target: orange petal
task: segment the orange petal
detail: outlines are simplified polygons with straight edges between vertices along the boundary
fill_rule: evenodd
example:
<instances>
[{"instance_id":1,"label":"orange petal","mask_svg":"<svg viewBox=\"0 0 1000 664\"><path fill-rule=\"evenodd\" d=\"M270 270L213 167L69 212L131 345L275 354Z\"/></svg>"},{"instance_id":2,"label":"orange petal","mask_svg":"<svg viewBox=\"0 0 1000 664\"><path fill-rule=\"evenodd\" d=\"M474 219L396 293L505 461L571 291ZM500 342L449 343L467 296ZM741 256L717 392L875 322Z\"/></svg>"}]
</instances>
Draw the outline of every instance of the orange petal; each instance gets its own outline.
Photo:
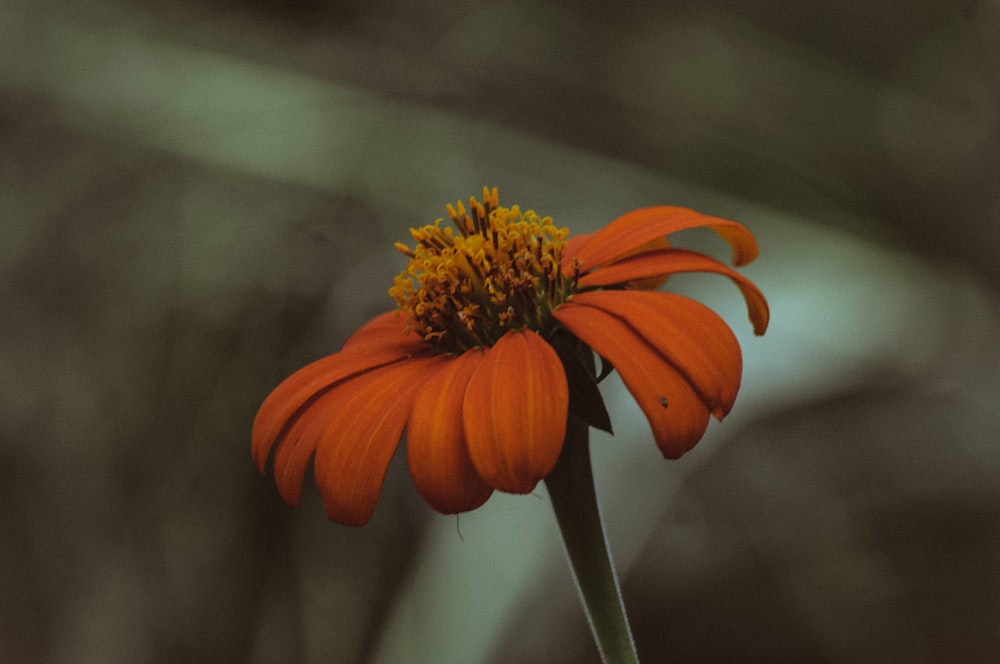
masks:
<instances>
[{"instance_id":1,"label":"orange petal","mask_svg":"<svg viewBox=\"0 0 1000 664\"><path fill-rule=\"evenodd\" d=\"M582 276L579 280L579 286L583 288L594 288L621 284L654 277L686 272L708 272L721 274L730 278L741 291L746 301L750 320L753 324L755 334L760 335L765 333L769 320L769 308L765 297L753 282L717 260L696 252L680 249L667 249L647 252L606 265L595 271Z\"/></svg>"},{"instance_id":2,"label":"orange petal","mask_svg":"<svg viewBox=\"0 0 1000 664\"><path fill-rule=\"evenodd\" d=\"M345 342L341 350L356 348L373 344L384 345L418 346L423 343L419 336L405 332L406 324L406 316L398 310L393 310L376 316L357 329Z\"/></svg>"},{"instance_id":3,"label":"orange petal","mask_svg":"<svg viewBox=\"0 0 1000 664\"><path fill-rule=\"evenodd\" d=\"M479 365L484 355L483 351L473 350L448 361L443 367L425 381L415 398L407 426L406 443L410 472L417 490L434 509L441 513L452 514L474 509L485 503L493 489L480 478L470 458L462 418L463 400L470 378Z\"/></svg>"},{"instance_id":4,"label":"orange petal","mask_svg":"<svg viewBox=\"0 0 1000 664\"><path fill-rule=\"evenodd\" d=\"M276 444L273 464L275 480L279 493L285 501L291 505L296 506L300 505L303 482L306 470L314 454L321 435L329 419L330 409L336 406L337 393L330 391L323 393L303 410ZM352 379L347 379L345 383L350 383Z\"/></svg>"},{"instance_id":5,"label":"orange petal","mask_svg":"<svg viewBox=\"0 0 1000 664\"><path fill-rule=\"evenodd\" d=\"M330 519L344 525L360 526L366 524L373 513L379 497L388 465L397 447L415 395L426 379L448 359L444 356L414 358L378 368L332 388L326 400L325 423L317 442L314 466L316 483Z\"/></svg>"},{"instance_id":6,"label":"orange petal","mask_svg":"<svg viewBox=\"0 0 1000 664\"><path fill-rule=\"evenodd\" d=\"M742 371L742 358L738 341L728 326L717 314L698 302L676 294L651 291L601 291L578 293L566 307L576 306L597 308L625 322L683 376L695 388L710 411L721 419L731 410L740 386Z\"/></svg>"},{"instance_id":7,"label":"orange petal","mask_svg":"<svg viewBox=\"0 0 1000 664\"><path fill-rule=\"evenodd\" d=\"M536 332L524 330L507 332L486 354L469 381L463 404L463 418L471 459L480 476L495 489L511 493L528 493L552 470L561 452L568 415L568 385L562 365L555 351Z\"/></svg>"},{"instance_id":8,"label":"orange petal","mask_svg":"<svg viewBox=\"0 0 1000 664\"><path fill-rule=\"evenodd\" d=\"M758 245L752 233L743 225L733 221L706 215L686 208L667 206L656 206L631 211L617 218L601 229L590 235L589 239L576 248L574 254L564 253L563 267L572 266L575 257L587 271L617 259L631 250L658 237L694 227L708 227L726 240L732 248L734 265L743 265L752 261L758 254Z\"/></svg>"},{"instance_id":9,"label":"orange petal","mask_svg":"<svg viewBox=\"0 0 1000 664\"><path fill-rule=\"evenodd\" d=\"M665 236L658 236L658 237L637 247L623 255L619 260L650 251L667 249L671 247L669 239ZM645 290L655 290L661 287L666 281L668 276L660 275L656 275L650 278L646 278L628 282L627 287L632 289Z\"/></svg>"},{"instance_id":10,"label":"orange petal","mask_svg":"<svg viewBox=\"0 0 1000 664\"><path fill-rule=\"evenodd\" d=\"M305 472L330 421L343 407L344 395L357 389L358 379L369 374L363 373L345 379L336 385L337 389L326 390L307 402L289 425L276 444L273 464L275 480L279 493L286 502L297 507L301 501L301 494Z\"/></svg>"},{"instance_id":11,"label":"orange petal","mask_svg":"<svg viewBox=\"0 0 1000 664\"><path fill-rule=\"evenodd\" d=\"M392 321L392 313L375 318L356 332L344 347L349 349L322 358L296 371L277 386L263 402L255 418L252 433L253 458L259 472L264 472L269 453L277 438L306 403L320 392L339 381L380 366L426 351L429 346L416 335L404 335L402 331L405 323L398 320Z\"/></svg>"},{"instance_id":12,"label":"orange petal","mask_svg":"<svg viewBox=\"0 0 1000 664\"><path fill-rule=\"evenodd\" d=\"M592 307L576 306L571 302L552 312L556 319L574 335L612 363L649 421L656 442L665 458L678 458L694 446L701 438L708 424L709 410L689 382L632 328L618 317Z\"/></svg>"}]
</instances>

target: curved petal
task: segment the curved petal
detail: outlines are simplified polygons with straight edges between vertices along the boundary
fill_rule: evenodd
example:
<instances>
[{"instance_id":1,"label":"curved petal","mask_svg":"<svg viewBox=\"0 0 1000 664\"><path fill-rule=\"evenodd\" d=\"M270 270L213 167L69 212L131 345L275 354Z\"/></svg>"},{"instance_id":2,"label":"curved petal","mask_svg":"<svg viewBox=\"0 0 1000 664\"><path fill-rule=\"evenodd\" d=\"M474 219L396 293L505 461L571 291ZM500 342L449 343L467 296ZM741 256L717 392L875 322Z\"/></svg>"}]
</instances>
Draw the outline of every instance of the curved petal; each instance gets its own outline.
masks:
<instances>
[{"instance_id":1,"label":"curved petal","mask_svg":"<svg viewBox=\"0 0 1000 664\"><path fill-rule=\"evenodd\" d=\"M273 462L275 481L280 495L289 505L300 506L303 483L306 470L315 452L321 435L329 419L330 409L336 406L337 392L325 391L302 411L277 443ZM350 383L352 379L346 379L345 383Z\"/></svg>"},{"instance_id":2,"label":"curved petal","mask_svg":"<svg viewBox=\"0 0 1000 664\"><path fill-rule=\"evenodd\" d=\"M387 324L391 313L377 317L358 330L343 350L315 361L296 371L279 384L263 402L255 418L252 431L252 451L255 464L259 472L264 472L270 451L279 436L310 399L339 381L381 366L428 351L427 343L415 335L402 335L402 322L393 327Z\"/></svg>"},{"instance_id":3,"label":"curved petal","mask_svg":"<svg viewBox=\"0 0 1000 664\"><path fill-rule=\"evenodd\" d=\"M275 480L279 493L286 502L297 507L301 502L301 494L305 472L330 421L342 408L345 393L351 394L363 383L358 381L369 373L363 373L345 379L336 385L337 389L326 390L307 402L292 420L276 444L273 464Z\"/></svg>"},{"instance_id":4,"label":"curved petal","mask_svg":"<svg viewBox=\"0 0 1000 664\"><path fill-rule=\"evenodd\" d=\"M463 419L471 459L479 475L495 489L511 493L529 493L553 468L562 449L568 414L568 386L564 370L557 354L541 336L531 330L509 331L488 351L469 381L463 404Z\"/></svg>"},{"instance_id":5,"label":"curved petal","mask_svg":"<svg viewBox=\"0 0 1000 664\"><path fill-rule=\"evenodd\" d=\"M371 345L391 345L398 344L405 347L413 346L418 347L425 343L418 335L405 332L407 321L405 315L398 310L392 310L376 316L364 324L348 337L341 350L356 348Z\"/></svg>"},{"instance_id":6,"label":"curved petal","mask_svg":"<svg viewBox=\"0 0 1000 664\"><path fill-rule=\"evenodd\" d=\"M650 423L655 440L665 458L679 458L700 440L708 424L709 410L689 382L671 366L644 338L618 317L593 307L575 306L571 302L552 312L557 320L573 334L613 364Z\"/></svg>"},{"instance_id":7,"label":"curved petal","mask_svg":"<svg viewBox=\"0 0 1000 664\"><path fill-rule=\"evenodd\" d=\"M448 358L441 356L415 358L378 368L332 388L329 394L324 426L317 441L314 465L316 483L330 519L343 525L358 526L366 524L375 509L389 463L397 447L415 395L430 371L438 370Z\"/></svg>"},{"instance_id":8,"label":"curved petal","mask_svg":"<svg viewBox=\"0 0 1000 664\"><path fill-rule=\"evenodd\" d=\"M595 271L582 276L579 280L579 286L583 288L592 288L615 285L677 273L690 272L711 272L729 277L741 291L747 304L749 317L753 325L755 334L763 335L769 322L769 308L765 297L755 284L745 277L722 263L706 255L684 249L666 249L652 251L626 258L614 263L606 265Z\"/></svg>"},{"instance_id":9,"label":"curved petal","mask_svg":"<svg viewBox=\"0 0 1000 664\"><path fill-rule=\"evenodd\" d=\"M635 210L622 215L594 233L571 254L564 253L563 266L572 266L574 259L578 260L585 270L593 269L618 258L629 251L653 239L686 229L698 227L708 227L726 240L733 250L732 262L736 265L744 265L755 259L758 253L758 245L750 230L737 222L707 215L685 208L669 206L654 206Z\"/></svg>"},{"instance_id":10,"label":"curved petal","mask_svg":"<svg viewBox=\"0 0 1000 664\"><path fill-rule=\"evenodd\" d=\"M617 260L623 260L632 256L656 250L664 250L670 248L671 244L669 240L666 236L658 236L658 237L635 248L628 252ZM630 281L626 284L628 288L642 290L655 290L661 287L666 281L669 275L655 275L651 277Z\"/></svg>"},{"instance_id":11,"label":"curved petal","mask_svg":"<svg viewBox=\"0 0 1000 664\"><path fill-rule=\"evenodd\" d=\"M718 419L722 419L732 408L740 386L742 371L742 357L738 341L726 323L709 308L689 298L670 293L650 291L611 291L601 290L577 294L565 307L579 306L599 309L624 321L682 375L697 391L708 408Z\"/></svg>"},{"instance_id":12,"label":"curved petal","mask_svg":"<svg viewBox=\"0 0 1000 664\"><path fill-rule=\"evenodd\" d=\"M406 432L406 447L411 476L418 491L431 507L444 514L453 514L478 508L489 498L493 490L477 473L470 458L462 418L463 401L469 380L483 359L484 351L472 350L452 359L432 376L427 378L414 400Z\"/></svg>"}]
</instances>

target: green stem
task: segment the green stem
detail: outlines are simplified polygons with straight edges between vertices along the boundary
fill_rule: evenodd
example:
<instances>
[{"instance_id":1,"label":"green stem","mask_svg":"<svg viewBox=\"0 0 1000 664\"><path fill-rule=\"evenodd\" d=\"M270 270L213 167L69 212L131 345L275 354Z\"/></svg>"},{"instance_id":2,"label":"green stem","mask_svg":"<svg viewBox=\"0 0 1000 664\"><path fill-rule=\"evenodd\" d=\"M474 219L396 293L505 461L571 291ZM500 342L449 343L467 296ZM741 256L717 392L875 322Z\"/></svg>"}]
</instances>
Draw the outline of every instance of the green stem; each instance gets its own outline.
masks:
<instances>
[{"instance_id":1,"label":"green stem","mask_svg":"<svg viewBox=\"0 0 1000 664\"><path fill-rule=\"evenodd\" d=\"M598 649L605 664L638 664L638 658L624 608L617 578L611 559L597 500L591 465L587 425L574 417L570 416L563 450L556 466L545 480L572 570Z\"/></svg>"}]
</instances>

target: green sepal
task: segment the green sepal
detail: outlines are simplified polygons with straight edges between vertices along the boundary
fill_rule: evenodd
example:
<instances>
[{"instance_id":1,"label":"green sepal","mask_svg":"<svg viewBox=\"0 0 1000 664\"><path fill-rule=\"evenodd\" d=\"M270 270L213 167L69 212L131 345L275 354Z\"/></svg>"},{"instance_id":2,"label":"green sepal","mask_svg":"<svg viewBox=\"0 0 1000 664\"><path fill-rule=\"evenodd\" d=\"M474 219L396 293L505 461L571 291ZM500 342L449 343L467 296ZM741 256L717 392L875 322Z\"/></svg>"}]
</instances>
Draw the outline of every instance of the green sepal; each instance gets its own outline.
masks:
<instances>
[{"instance_id":1,"label":"green sepal","mask_svg":"<svg viewBox=\"0 0 1000 664\"><path fill-rule=\"evenodd\" d=\"M599 389L594 371L593 351L573 336L561 334L557 334L549 341L562 362L569 386L569 413L588 425L609 433L613 433L610 418ZM603 362L602 369L611 366Z\"/></svg>"},{"instance_id":2,"label":"green sepal","mask_svg":"<svg viewBox=\"0 0 1000 664\"><path fill-rule=\"evenodd\" d=\"M602 356L600 356L601 362L601 372L595 378L595 383L599 383L602 381L614 371L614 367L612 363Z\"/></svg>"}]
</instances>

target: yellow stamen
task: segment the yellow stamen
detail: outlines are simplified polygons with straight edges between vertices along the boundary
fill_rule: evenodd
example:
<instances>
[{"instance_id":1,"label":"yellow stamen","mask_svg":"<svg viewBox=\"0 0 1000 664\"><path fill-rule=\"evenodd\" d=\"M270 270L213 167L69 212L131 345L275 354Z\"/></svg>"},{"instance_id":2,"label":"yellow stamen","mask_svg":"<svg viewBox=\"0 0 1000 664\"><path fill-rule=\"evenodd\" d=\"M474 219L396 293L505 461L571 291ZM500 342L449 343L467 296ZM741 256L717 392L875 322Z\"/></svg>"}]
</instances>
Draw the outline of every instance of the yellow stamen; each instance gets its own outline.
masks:
<instances>
[{"instance_id":1,"label":"yellow stamen","mask_svg":"<svg viewBox=\"0 0 1000 664\"><path fill-rule=\"evenodd\" d=\"M468 212L461 202L446 208L459 234L448 227L441 229L441 219L410 232L417 245L411 250L401 243L395 246L410 259L406 269L397 276L389 293L408 317L408 327L444 352L459 353L471 348L492 346L507 330L528 328L544 333L552 324L550 312L569 297L570 283L558 269L568 230L556 227L548 217L542 218L532 211L521 212L518 206L499 207L497 189L483 189L483 203L470 198Z\"/></svg>"}]
</instances>

